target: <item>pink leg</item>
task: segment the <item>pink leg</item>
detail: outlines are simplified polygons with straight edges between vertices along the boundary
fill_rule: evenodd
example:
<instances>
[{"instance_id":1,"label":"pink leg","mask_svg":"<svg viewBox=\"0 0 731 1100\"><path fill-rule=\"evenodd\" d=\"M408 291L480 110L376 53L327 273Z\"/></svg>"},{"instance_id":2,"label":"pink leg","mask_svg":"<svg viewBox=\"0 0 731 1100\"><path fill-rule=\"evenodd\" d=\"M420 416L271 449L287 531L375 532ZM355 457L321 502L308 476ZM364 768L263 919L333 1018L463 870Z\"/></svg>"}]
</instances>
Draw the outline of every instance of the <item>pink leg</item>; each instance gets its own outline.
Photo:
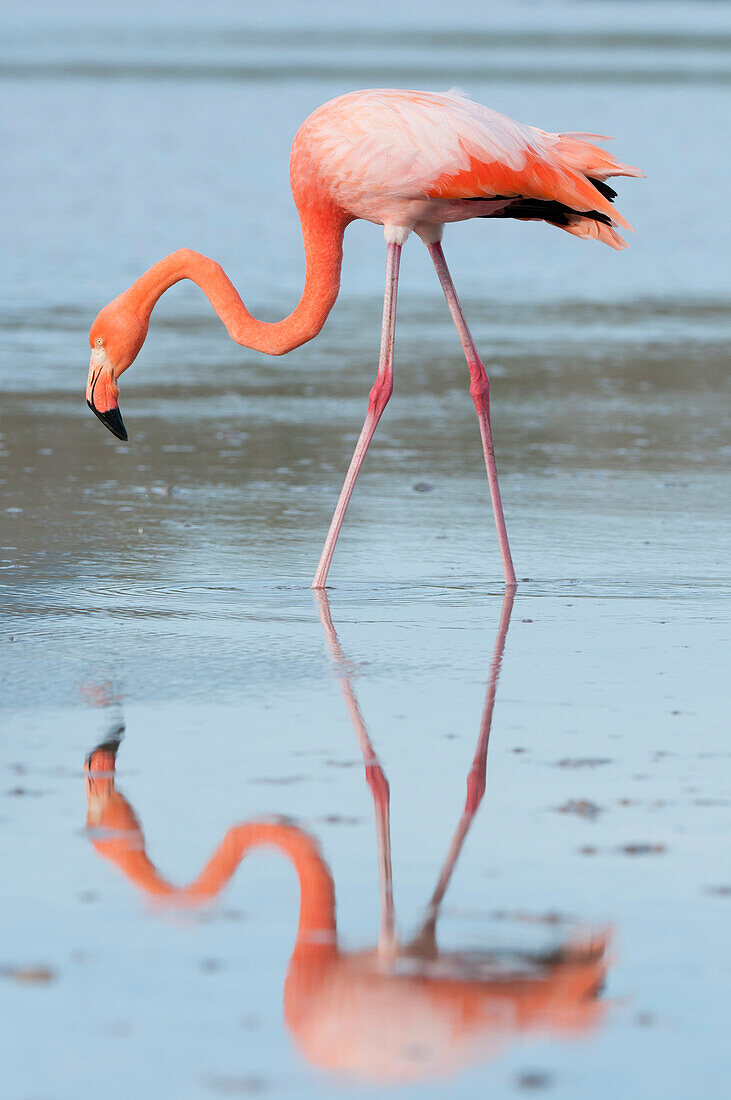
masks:
<instances>
[{"instance_id":1,"label":"pink leg","mask_svg":"<svg viewBox=\"0 0 731 1100\"><path fill-rule=\"evenodd\" d=\"M312 585L313 589L324 588L336 543L357 478L368 448L379 421L393 390L393 358L394 332L401 245L389 243L388 250L380 355L376 381L370 393L367 415L346 476Z\"/></svg>"},{"instance_id":2,"label":"pink leg","mask_svg":"<svg viewBox=\"0 0 731 1100\"><path fill-rule=\"evenodd\" d=\"M429 251L435 267L465 354L471 378L470 392L477 410L490 492L505 578L506 586L515 588L517 584L511 556L499 489L490 421L489 381L463 314L446 262L440 241L429 245Z\"/></svg>"}]
</instances>

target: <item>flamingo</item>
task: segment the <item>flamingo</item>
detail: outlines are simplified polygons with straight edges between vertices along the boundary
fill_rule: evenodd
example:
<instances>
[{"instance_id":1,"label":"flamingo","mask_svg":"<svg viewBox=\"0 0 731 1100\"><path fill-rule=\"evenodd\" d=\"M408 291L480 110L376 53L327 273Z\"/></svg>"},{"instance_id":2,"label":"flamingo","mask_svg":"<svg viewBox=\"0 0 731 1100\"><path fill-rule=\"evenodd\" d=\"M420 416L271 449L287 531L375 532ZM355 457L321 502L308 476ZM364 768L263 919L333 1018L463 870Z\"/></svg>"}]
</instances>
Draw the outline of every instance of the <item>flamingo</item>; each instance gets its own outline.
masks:
<instances>
[{"instance_id":1,"label":"flamingo","mask_svg":"<svg viewBox=\"0 0 731 1100\"><path fill-rule=\"evenodd\" d=\"M516 952L506 958L494 951L442 952L437 943L436 930L439 911L459 855L485 790L487 752L497 684L512 606L510 590L504 600L488 682L476 750L467 781L467 799L419 931L408 943L400 945L395 934L389 820L389 787L363 719L324 593L318 610L360 747L376 811L381 902L381 926L376 949L346 953L338 942L334 880L314 838L285 818L260 819L233 825L198 876L187 886L178 887L164 878L147 855L143 829L129 802L115 786L115 761L124 727L117 718L107 738L86 759L87 832L96 851L156 903L180 908L200 905L216 897L231 879L245 855L256 847L274 848L293 865L300 887L299 921L284 990L284 1018L300 1051L314 1065L384 1082L412 1080L451 1073L487 1055L495 1056L515 1038L542 1033L571 1037L588 1034L601 1020L604 1006L597 999L606 974L607 933L575 932L548 956Z\"/></svg>"},{"instance_id":2,"label":"flamingo","mask_svg":"<svg viewBox=\"0 0 731 1100\"><path fill-rule=\"evenodd\" d=\"M324 588L337 540L362 463L382 414L392 394L395 318L401 249L413 230L428 248L467 361L506 586L517 586L497 477L490 414L489 381L463 313L440 243L445 223L480 217L545 221L581 238L598 240L617 250L627 246L616 227L632 227L611 205L616 193L605 181L614 176L643 176L639 169L621 163L595 144L603 135L549 132L516 122L454 90L445 94L389 89L351 92L323 104L306 119L294 138L290 162L291 187L301 222L306 266L305 285L298 305L286 319L272 324L252 317L220 264L190 249L179 249L152 266L133 285L101 310L90 329L91 358L86 394L88 406L120 440L128 437L118 406L118 379L137 357L146 337L151 313L160 296L179 280L190 279L202 289L235 343L272 355L283 355L318 335L338 296L344 229L356 218L383 225L387 247L386 276L379 361L364 420L311 587Z\"/></svg>"}]
</instances>

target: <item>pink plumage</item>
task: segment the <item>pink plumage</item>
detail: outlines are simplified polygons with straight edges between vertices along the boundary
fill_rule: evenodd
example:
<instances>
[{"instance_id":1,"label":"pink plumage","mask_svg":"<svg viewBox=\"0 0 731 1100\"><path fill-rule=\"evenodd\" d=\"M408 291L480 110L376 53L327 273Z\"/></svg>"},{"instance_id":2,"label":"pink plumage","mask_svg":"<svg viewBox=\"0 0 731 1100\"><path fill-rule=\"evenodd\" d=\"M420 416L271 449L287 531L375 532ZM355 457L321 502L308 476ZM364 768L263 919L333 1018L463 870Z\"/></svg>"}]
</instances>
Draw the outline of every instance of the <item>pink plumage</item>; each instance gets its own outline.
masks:
<instances>
[{"instance_id":1,"label":"pink plumage","mask_svg":"<svg viewBox=\"0 0 731 1100\"><path fill-rule=\"evenodd\" d=\"M603 139L598 135L548 132L519 123L454 91L444 94L386 89L348 93L321 106L305 121L294 139L292 158L292 184L296 195L299 188L316 186L352 216L385 225L425 231L426 236L434 235L426 227L477 217L504 216L550 221L579 236L595 236L615 249L625 246L613 223L629 227L597 184L612 176L641 176L639 169L622 164L592 142ZM560 204L564 209L516 206L516 199Z\"/></svg>"},{"instance_id":2,"label":"pink plumage","mask_svg":"<svg viewBox=\"0 0 731 1100\"><path fill-rule=\"evenodd\" d=\"M128 439L117 403L119 376L131 365L145 340L152 309L163 292L185 277L199 284L236 343L273 355L282 355L317 336L338 296L344 232L349 222L359 218L383 225L388 248L381 344L377 375L369 396L368 411L340 495L312 586L324 588L338 536L364 458L393 388L393 354L396 306L401 248L413 230L427 246L467 359L506 585L514 589L516 582L498 484L490 418L489 382L462 311L441 246L444 224L479 217L545 221L579 237L596 239L616 249L627 247L616 226L631 227L611 204L617 193L605 182L612 176L641 176L639 169L622 164L594 143L602 137L579 133L552 133L517 122L454 91L444 94L386 89L352 92L325 103L306 119L294 138L290 164L291 186L302 224L306 266L305 286L298 304L287 318L271 324L252 317L220 264L184 248L158 262L98 314L90 333L91 357L87 385L87 404L118 438Z\"/></svg>"}]
</instances>

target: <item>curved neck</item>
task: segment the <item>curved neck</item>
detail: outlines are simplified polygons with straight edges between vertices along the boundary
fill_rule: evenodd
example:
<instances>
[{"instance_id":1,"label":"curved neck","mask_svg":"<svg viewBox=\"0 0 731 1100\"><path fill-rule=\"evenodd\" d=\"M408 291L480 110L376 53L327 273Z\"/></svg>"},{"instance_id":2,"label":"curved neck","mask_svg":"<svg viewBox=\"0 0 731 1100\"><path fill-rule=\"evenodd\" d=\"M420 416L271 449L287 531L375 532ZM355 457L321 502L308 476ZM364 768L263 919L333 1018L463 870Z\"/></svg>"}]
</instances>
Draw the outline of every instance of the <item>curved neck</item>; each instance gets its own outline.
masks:
<instances>
[{"instance_id":1,"label":"curved neck","mask_svg":"<svg viewBox=\"0 0 731 1100\"><path fill-rule=\"evenodd\" d=\"M89 825L115 831L116 835L92 841L97 852L115 864L124 875L150 896L183 905L197 904L215 897L227 885L249 849L264 846L274 847L290 860L298 876L301 896L296 948L300 950L309 946L336 951L336 923L334 885L328 868L314 840L295 826L266 822L251 822L233 826L196 879L187 886L177 887L165 880L146 854L144 835L129 803L118 791L114 791L100 814L90 814Z\"/></svg>"},{"instance_id":2,"label":"curved neck","mask_svg":"<svg viewBox=\"0 0 731 1100\"><path fill-rule=\"evenodd\" d=\"M275 355L283 354L314 338L320 331L339 293L343 234L350 219L334 207L319 205L299 209L304 244L306 268L305 284L299 303L291 314L282 321L271 323L258 320L249 313L232 282L218 263L192 250L182 249L169 255L145 272L116 302L141 314L146 324L159 297L174 284L188 278L201 288L235 342L255 350Z\"/></svg>"}]
</instances>

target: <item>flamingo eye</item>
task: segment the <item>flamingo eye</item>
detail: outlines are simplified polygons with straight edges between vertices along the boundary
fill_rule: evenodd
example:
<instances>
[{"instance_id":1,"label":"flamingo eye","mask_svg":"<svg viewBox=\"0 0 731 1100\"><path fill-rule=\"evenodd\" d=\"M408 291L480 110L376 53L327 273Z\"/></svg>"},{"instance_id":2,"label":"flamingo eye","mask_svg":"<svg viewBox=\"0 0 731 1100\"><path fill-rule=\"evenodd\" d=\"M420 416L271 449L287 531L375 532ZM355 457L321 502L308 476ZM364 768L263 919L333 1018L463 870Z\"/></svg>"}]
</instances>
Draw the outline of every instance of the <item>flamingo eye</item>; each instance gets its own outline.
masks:
<instances>
[{"instance_id":1,"label":"flamingo eye","mask_svg":"<svg viewBox=\"0 0 731 1100\"><path fill-rule=\"evenodd\" d=\"M97 347L101 347L103 344L103 339L101 338L97 338L95 342L95 343Z\"/></svg>"}]
</instances>

